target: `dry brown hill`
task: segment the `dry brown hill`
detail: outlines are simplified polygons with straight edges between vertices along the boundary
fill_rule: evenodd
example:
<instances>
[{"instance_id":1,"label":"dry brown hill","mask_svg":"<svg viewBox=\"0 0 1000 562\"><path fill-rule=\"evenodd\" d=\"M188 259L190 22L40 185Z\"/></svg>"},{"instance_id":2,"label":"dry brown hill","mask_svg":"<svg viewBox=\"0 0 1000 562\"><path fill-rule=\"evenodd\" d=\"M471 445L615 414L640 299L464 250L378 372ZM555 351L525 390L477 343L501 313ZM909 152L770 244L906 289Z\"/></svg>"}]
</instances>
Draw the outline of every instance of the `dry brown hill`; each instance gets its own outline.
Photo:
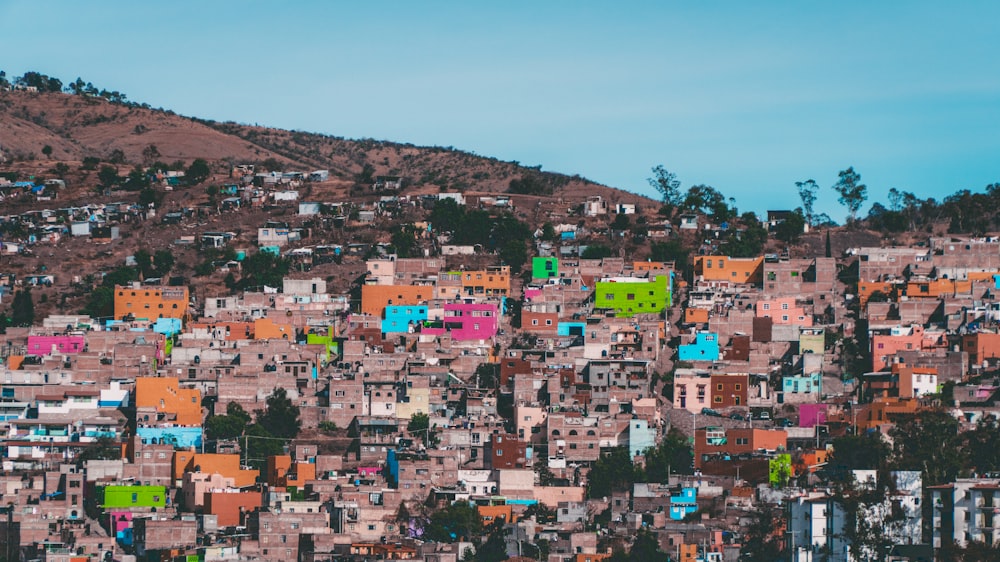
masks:
<instances>
[{"instance_id":1,"label":"dry brown hill","mask_svg":"<svg viewBox=\"0 0 1000 562\"><path fill-rule=\"evenodd\" d=\"M118 150L130 164L144 164L144 150L153 145L159 154L157 159L168 163L180 160L187 163L202 157L220 170L233 163L260 163L273 158L287 169L306 171L328 169L333 179L352 181L363 175L402 175L409 190L506 192L512 180L530 179L538 188L555 196L571 195L574 200L590 194L602 194L616 201L653 203L650 199L601 185L579 177L546 172L450 148L417 146L368 139L351 140L325 135L203 120L181 116L169 111L108 102L100 98L69 94L4 91L0 93L0 161L11 163L64 161L78 162L89 156L107 160ZM51 146L51 155L42 155L44 146Z\"/></svg>"}]
</instances>

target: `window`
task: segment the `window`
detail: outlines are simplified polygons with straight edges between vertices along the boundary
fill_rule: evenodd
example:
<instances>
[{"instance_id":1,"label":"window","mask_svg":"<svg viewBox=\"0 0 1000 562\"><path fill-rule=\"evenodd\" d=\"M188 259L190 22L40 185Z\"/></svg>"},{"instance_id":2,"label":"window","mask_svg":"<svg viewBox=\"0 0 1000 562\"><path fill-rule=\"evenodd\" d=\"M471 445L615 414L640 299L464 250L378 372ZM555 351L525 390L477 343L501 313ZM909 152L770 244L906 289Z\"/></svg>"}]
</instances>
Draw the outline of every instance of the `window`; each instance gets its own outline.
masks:
<instances>
[{"instance_id":1,"label":"window","mask_svg":"<svg viewBox=\"0 0 1000 562\"><path fill-rule=\"evenodd\" d=\"M788 310L789 308L789 304L787 303L781 303L781 309L784 310Z\"/></svg>"},{"instance_id":2,"label":"window","mask_svg":"<svg viewBox=\"0 0 1000 562\"><path fill-rule=\"evenodd\" d=\"M716 403L721 403L723 402L723 398L720 396L715 396L713 401Z\"/></svg>"},{"instance_id":3,"label":"window","mask_svg":"<svg viewBox=\"0 0 1000 562\"><path fill-rule=\"evenodd\" d=\"M738 383L734 385L734 390L737 391L741 391L741 384Z\"/></svg>"},{"instance_id":4,"label":"window","mask_svg":"<svg viewBox=\"0 0 1000 562\"><path fill-rule=\"evenodd\" d=\"M765 310L770 310L770 304L768 303L762 303L762 309Z\"/></svg>"},{"instance_id":5,"label":"window","mask_svg":"<svg viewBox=\"0 0 1000 562\"><path fill-rule=\"evenodd\" d=\"M718 385L717 383L717 391L723 391L723 384L719 383Z\"/></svg>"}]
</instances>

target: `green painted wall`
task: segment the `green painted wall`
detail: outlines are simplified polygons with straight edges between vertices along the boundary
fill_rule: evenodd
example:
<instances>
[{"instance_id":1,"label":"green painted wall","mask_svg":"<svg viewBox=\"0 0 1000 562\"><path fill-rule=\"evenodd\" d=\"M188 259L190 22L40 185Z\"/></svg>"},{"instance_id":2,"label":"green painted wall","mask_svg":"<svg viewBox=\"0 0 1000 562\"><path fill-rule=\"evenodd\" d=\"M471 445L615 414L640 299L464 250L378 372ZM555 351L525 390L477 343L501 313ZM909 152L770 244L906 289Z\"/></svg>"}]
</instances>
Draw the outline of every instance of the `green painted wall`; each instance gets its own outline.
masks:
<instances>
[{"instance_id":1,"label":"green painted wall","mask_svg":"<svg viewBox=\"0 0 1000 562\"><path fill-rule=\"evenodd\" d=\"M164 507L166 503L166 488L162 486L117 486L113 485L101 488L101 506L106 509L141 507Z\"/></svg>"},{"instance_id":2,"label":"green painted wall","mask_svg":"<svg viewBox=\"0 0 1000 562\"><path fill-rule=\"evenodd\" d=\"M558 259L554 257L534 257L532 260L532 278L537 279L558 278Z\"/></svg>"},{"instance_id":3,"label":"green painted wall","mask_svg":"<svg viewBox=\"0 0 1000 562\"><path fill-rule=\"evenodd\" d=\"M668 287L668 276L658 276L649 281L629 282L597 281L596 285L595 308L604 309L613 309L617 317L630 317L636 314L645 313L662 313L666 307L671 306L671 293Z\"/></svg>"}]
</instances>

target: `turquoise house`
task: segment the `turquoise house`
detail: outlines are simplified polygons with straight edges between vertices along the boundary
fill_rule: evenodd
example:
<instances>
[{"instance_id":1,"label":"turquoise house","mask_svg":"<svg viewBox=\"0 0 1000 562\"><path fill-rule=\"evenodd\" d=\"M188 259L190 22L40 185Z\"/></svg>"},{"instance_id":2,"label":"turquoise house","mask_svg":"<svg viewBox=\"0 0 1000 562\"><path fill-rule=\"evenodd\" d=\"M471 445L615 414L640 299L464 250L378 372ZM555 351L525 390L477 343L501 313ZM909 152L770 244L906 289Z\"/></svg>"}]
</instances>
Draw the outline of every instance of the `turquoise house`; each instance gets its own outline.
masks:
<instances>
[{"instance_id":1,"label":"turquoise house","mask_svg":"<svg viewBox=\"0 0 1000 562\"><path fill-rule=\"evenodd\" d=\"M419 305L401 306L387 306L385 309L385 317L381 323L381 331L384 333L393 333L408 332L411 326L415 326L428 319L428 307L425 305Z\"/></svg>"},{"instance_id":2,"label":"turquoise house","mask_svg":"<svg viewBox=\"0 0 1000 562\"><path fill-rule=\"evenodd\" d=\"M699 332L694 343L679 346L678 351L678 358L682 361L716 361L719 359L720 349L718 338L718 334L709 332Z\"/></svg>"},{"instance_id":3,"label":"turquoise house","mask_svg":"<svg viewBox=\"0 0 1000 562\"><path fill-rule=\"evenodd\" d=\"M693 487L682 487L679 495L670 497L670 518L673 520L682 520L688 515L697 512L697 489Z\"/></svg>"}]
</instances>

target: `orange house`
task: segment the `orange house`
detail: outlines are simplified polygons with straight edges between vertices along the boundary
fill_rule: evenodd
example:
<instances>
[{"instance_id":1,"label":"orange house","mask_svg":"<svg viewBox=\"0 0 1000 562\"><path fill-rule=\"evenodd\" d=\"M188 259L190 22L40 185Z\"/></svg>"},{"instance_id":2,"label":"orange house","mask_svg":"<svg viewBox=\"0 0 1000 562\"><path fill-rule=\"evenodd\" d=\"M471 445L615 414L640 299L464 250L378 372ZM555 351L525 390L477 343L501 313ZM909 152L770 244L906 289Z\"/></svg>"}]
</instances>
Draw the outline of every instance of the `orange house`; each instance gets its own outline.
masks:
<instances>
[{"instance_id":1,"label":"orange house","mask_svg":"<svg viewBox=\"0 0 1000 562\"><path fill-rule=\"evenodd\" d=\"M212 333L216 339L222 339L226 341L232 341L248 339L253 339L254 329L254 324L247 322L221 321L219 322L196 322L189 325L190 330L204 330Z\"/></svg>"},{"instance_id":2,"label":"orange house","mask_svg":"<svg viewBox=\"0 0 1000 562\"><path fill-rule=\"evenodd\" d=\"M962 338L961 350L967 352L969 356L970 365L980 365L988 359L994 359L1000 357L1000 334L985 332L980 332L975 334L965 335Z\"/></svg>"},{"instance_id":3,"label":"orange house","mask_svg":"<svg viewBox=\"0 0 1000 562\"><path fill-rule=\"evenodd\" d=\"M268 318L255 319L253 329L254 339L260 340L277 339L282 339L289 340L295 338L295 332L292 324L279 324Z\"/></svg>"},{"instance_id":4,"label":"orange house","mask_svg":"<svg viewBox=\"0 0 1000 562\"><path fill-rule=\"evenodd\" d=\"M293 463L289 455L275 455L267 458L267 478L268 484L274 487L303 487L309 481L316 479L316 465L312 463Z\"/></svg>"},{"instance_id":5,"label":"orange house","mask_svg":"<svg viewBox=\"0 0 1000 562\"><path fill-rule=\"evenodd\" d=\"M878 292L888 296L891 294L893 288L893 284L888 282L874 282L858 281L858 294L859 304L861 308L864 308L873 293Z\"/></svg>"},{"instance_id":6,"label":"orange house","mask_svg":"<svg viewBox=\"0 0 1000 562\"><path fill-rule=\"evenodd\" d=\"M584 553L577 553L574 557L574 562L599 562L611 557L613 554L605 553L592 553L588 554Z\"/></svg>"},{"instance_id":7,"label":"orange house","mask_svg":"<svg viewBox=\"0 0 1000 562\"><path fill-rule=\"evenodd\" d=\"M897 416L910 415L915 415L919 408L919 401L912 399L889 398L875 401L860 407L856 417L857 427L859 432L867 431L871 429L886 430L893 424Z\"/></svg>"},{"instance_id":8,"label":"orange house","mask_svg":"<svg viewBox=\"0 0 1000 562\"><path fill-rule=\"evenodd\" d=\"M657 271L673 269L674 263L672 262L668 263L664 262L642 261L638 261L632 263L634 272L640 272Z\"/></svg>"},{"instance_id":9,"label":"orange house","mask_svg":"<svg viewBox=\"0 0 1000 562\"><path fill-rule=\"evenodd\" d=\"M174 423L180 426L199 427L202 423L201 396L199 389L180 388L177 377L137 377L135 383L135 409L154 409L158 413L175 416Z\"/></svg>"},{"instance_id":10,"label":"orange house","mask_svg":"<svg viewBox=\"0 0 1000 562\"><path fill-rule=\"evenodd\" d=\"M235 454L196 453L188 450L182 450L174 452L173 463L173 480L180 480L185 472L200 472L210 474L219 474L224 477L233 479L236 487L244 487L254 485L259 474L258 470L242 470L239 455Z\"/></svg>"},{"instance_id":11,"label":"orange house","mask_svg":"<svg viewBox=\"0 0 1000 562\"><path fill-rule=\"evenodd\" d=\"M373 316L377 318L382 318L384 309L390 305L416 305L434 298L434 287L427 285L363 285L362 292L361 313Z\"/></svg>"},{"instance_id":12,"label":"orange house","mask_svg":"<svg viewBox=\"0 0 1000 562\"><path fill-rule=\"evenodd\" d=\"M477 505L477 510L483 521L483 525L486 527L502 517L507 523L512 523L517 521L513 517L512 505L497 505L493 506L481 505Z\"/></svg>"},{"instance_id":13,"label":"orange house","mask_svg":"<svg viewBox=\"0 0 1000 562\"><path fill-rule=\"evenodd\" d=\"M469 271L461 272L463 292L467 296L502 296L510 293L510 269L508 265L480 271Z\"/></svg>"},{"instance_id":14,"label":"orange house","mask_svg":"<svg viewBox=\"0 0 1000 562\"><path fill-rule=\"evenodd\" d=\"M203 511L209 514L216 515L219 528L246 524L241 519L241 513L250 513L262 506L262 493L257 491L237 492L210 492L205 494L205 503Z\"/></svg>"},{"instance_id":15,"label":"orange house","mask_svg":"<svg viewBox=\"0 0 1000 562\"><path fill-rule=\"evenodd\" d=\"M685 311L685 317L684 322L689 324L696 323L705 323L709 322L709 310L698 308L687 308Z\"/></svg>"},{"instance_id":16,"label":"orange house","mask_svg":"<svg viewBox=\"0 0 1000 562\"><path fill-rule=\"evenodd\" d=\"M799 460L793 466L793 476L803 474L804 472L813 473L817 471L822 465L828 462L831 453L825 449L816 449L803 452Z\"/></svg>"},{"instance_id":17,"label":"orange house","mask_svg":"<svg viewBox=\"0 0 1000 562\"><path fill-rule=\"evenodd\" d=\"M906 288L906 296L912 298L939 298L943 296L966 293L970 293L972 288L972 282L968 280L936 279L935 280L913 281L908 282Z\"/></svg>"},{"instance_id":18,"label":"orange house","mask_svg":"<svg viewBox=\"0 0 1000 562\"><path fill-rule=\"evenodd\" d=\"M787 433L783 430L771 430L751 428L732 428L727 430L720 427L707 426L696 430L695 453L695 466L700 468L705 457L716 454L728 454L732 455L752 452L762 449L774 451L787 449Z\"/></svg>"},{"instance_id":19,"label":"orange house","mask_svg":"<svg viewBox=\"0 0 1000 562\"><path fill-rule=\"evenodd\" d=\"M129 315L137 319L154 320L158 318L170 318L185 319L188 314L189 293L187 287L125 287L116 285L114 289L114 318L120 320Z\"/></svg>"},{"instance_id":20,"label":"orange house","mask_svg":"<svg viewBox=\"0 0 1000 562\"><path fill-rule=\"evenodd\" d=\"M738 284L748 284L761 283L763 279L763 257L749 258L732 258L725 256L695 256L694 261L694 275L706 281L725 281Z\"/></svg>"}]
</instances>

